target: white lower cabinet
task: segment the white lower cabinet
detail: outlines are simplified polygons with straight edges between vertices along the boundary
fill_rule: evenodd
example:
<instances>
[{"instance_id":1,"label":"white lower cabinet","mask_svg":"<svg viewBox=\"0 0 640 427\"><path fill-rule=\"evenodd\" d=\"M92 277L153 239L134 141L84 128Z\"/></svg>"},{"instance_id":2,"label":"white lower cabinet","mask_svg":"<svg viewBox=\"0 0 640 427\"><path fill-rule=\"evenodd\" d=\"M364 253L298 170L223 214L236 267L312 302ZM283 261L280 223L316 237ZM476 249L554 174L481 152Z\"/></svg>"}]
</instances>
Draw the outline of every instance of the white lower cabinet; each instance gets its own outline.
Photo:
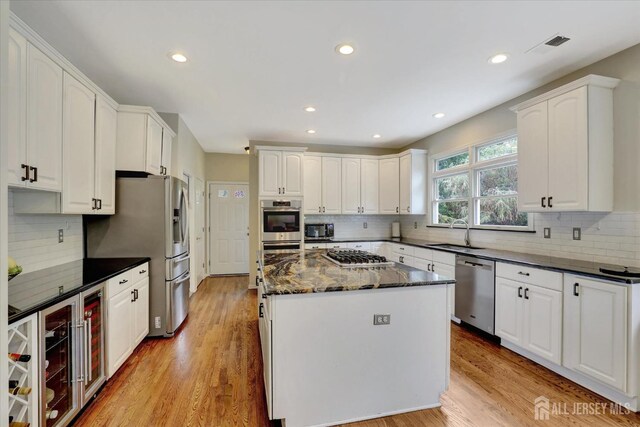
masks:
<instances>
[{"instance_id":1,"label":"white lower cabinet","mask_svg":"<svg viewBox=\"0 0 640 427\"><path fill-rule=\"evenodd\" d=\"M627 392L627 346L628 342L627 323L627 287L566 274L564 282L565 309L564 342L564 366L623 392Z\"/></svg>"},{"instance_id":2,"label":"white lower cabinet","mask_svg":"<svg viewBox=\"0 0 640 427\"><path fill-rule=\"evenodd\" d=\"M146 263L111 279L107 283L107 326L106 330L107 346L107 378L111 378L132 353L137 346L146 336L149 330L149 280L148 273L149 265Z\"/></svg>"}]
</instances>

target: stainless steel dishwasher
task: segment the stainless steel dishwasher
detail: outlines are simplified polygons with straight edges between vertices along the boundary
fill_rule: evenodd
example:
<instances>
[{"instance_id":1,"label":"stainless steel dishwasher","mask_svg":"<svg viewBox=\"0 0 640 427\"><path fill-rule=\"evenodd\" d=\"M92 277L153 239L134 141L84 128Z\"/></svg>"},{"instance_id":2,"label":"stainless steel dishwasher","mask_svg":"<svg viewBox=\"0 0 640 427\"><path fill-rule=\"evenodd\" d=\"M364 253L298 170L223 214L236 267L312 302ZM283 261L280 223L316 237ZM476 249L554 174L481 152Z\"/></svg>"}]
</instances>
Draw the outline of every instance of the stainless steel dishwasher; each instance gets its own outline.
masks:
<instances>
[{"instance_id":1,"label":"stainless steel dishwasher","mask_svg":"<svg viewBox=\"0 0 640 427\"><path fill-rule=\"evenodd\" d=\"M456 255L456 264L455 273L456 277L455 294L455 316L463 321L493 335L494 331L495 279L495 262L465 255Z\"/></svg>"}]
</instances>

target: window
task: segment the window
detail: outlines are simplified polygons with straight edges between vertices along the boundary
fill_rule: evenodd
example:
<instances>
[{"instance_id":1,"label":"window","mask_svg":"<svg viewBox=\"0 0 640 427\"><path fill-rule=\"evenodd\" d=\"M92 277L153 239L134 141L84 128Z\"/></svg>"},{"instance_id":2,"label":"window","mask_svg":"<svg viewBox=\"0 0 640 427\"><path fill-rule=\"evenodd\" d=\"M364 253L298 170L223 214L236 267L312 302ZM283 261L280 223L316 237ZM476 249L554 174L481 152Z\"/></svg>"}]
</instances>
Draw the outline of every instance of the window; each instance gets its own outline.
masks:
<instances>
[{"instance_id":1,"label":"window","mask_svg":"<svg viewBox=\"0 0 640 427\"><path fill-rule=\"evenodd\" d=\"M529 228L530 223L528 214L518 211L517 206L518 197L517 136L510 135L439 157L432 158L432 176L433 180L432 203L432 224L450 225L456 218L470 222L472 227L507 229Z\"/></svg>"}]
</instances>

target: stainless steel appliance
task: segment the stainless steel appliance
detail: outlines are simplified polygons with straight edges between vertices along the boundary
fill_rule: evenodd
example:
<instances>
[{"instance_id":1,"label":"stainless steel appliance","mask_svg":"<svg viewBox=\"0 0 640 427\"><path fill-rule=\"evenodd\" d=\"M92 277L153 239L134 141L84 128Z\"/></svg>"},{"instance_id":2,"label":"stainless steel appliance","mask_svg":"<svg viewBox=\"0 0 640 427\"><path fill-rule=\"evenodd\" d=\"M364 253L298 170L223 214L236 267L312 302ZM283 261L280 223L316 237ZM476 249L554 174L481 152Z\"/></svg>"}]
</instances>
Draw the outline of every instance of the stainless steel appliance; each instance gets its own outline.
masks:
<instances>
[{"instance_id":1,"label":"stainless steel appliance","mask_svg":"<svg viewBox=\"0 0 640 427\"><path fill-rule=\"evenodd\" d=\"M290 242L294 241L301 242L301 201L297 200L263 200L261 203L261 242L267 242L286 241Z\"/></svg>"},{"instance_id":2,"label":"stainless steel appliance","mask_svg":"<svg viewBox=\"0 0 640 427\"><path fill-rule=\"evenodd\" d=\"M456 280L455 291L455 316L463 321L493 335L494 333L495 262L471 256L456 255L455 276Z\"/></svg>"},{"instance_id":3,"label":"stainless steel appliance","mask_svg":"<svg viewBox=\"0 0 640 427\"><path fill-rule=\"evenodd\" d=\"M88 257L150 257L150 328L149 336L172 336L188 315L189 306L190 258L186 184L177 178L164 176L150 176L146 177L119 177L116 181L116 215L106 217L86 216L86 248Z\"/></svg>"},{"instance_id":4,"label":"stainless steel appliance","mask_svg":"<svg viewBox=\"0 0 640 427\"><path fill-rule=\"evenodd\" d=\"M304 236L306 240L331 240L334 236L334 223L329 223L311 224L305 223L304 229L305 231Z\"/></svg>"},{"instance_id":5,"label":"stainless steel appliance","mask_svg":"<svg viewBox=\"0 0 640 427\"><path fill-rule=\"evenodd\" d=\"M264 242L262 246L262 253L285 253L293 251L298 251L302 248L300 242Z\"/></svg>"},{"instance_id":6,"label":"stainless steel appliance","mask_svg":"<svg viewBox=\"0 0 640 427\"><path fill-rule=\"evenodd\" d=\"M49 427L67 425L87 402L91 399L106 380L105 367L104 309L105 305L104 282L76 296L61 302L41 312L40 317L41 405L41 425Z\"/></svg>"},{"instance_id":7,"label":"stainless steel appliance","mask_svg":"<svg viewBox=\"0 0 640 427\"><path fill-rule=\"evenodd\" d=\"M382 267L395 264L391 261L387 261L386 257L359 250L329 250L323 257L336 264L342 267L357 268L361 268Z\"/></svg>"}]
</instances>

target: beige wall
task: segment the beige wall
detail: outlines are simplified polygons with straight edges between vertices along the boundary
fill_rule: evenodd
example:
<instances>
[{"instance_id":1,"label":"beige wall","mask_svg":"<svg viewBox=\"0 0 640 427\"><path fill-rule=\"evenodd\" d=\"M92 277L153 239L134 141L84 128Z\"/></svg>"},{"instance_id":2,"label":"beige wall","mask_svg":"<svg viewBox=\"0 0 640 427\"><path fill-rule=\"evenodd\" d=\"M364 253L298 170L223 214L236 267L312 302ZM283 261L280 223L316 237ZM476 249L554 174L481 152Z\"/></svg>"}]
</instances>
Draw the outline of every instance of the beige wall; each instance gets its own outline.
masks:
<instances>
[{"instance_id":1,"label":"beige wall","mask_svg":"<svg viewBox=\"0 0 640 427\"><path fill-rule=\"evenodd\" d=\"M443 152L485 140L503 132L516 128L516 114L508 110L511 106L589 74L597 74L622 79L621 83L614 91L614 210L640 212L640 143L640 44L639 44L568 75L551 83L511 100L412 144L408 148L426 148L431 153Z\"/></svg>"},{"instance_id":2,"label":"beige wall","mask_svg":"<svg viewBox=\"0 0 640 427\"><path fill-rule=\"evenodd\" d=\"M245 182L249 182L250 176L249 167L250 169L250 156L245 154L206 153L206 170L205 175L207 181Z\"/></svg>"}]
</instances>

